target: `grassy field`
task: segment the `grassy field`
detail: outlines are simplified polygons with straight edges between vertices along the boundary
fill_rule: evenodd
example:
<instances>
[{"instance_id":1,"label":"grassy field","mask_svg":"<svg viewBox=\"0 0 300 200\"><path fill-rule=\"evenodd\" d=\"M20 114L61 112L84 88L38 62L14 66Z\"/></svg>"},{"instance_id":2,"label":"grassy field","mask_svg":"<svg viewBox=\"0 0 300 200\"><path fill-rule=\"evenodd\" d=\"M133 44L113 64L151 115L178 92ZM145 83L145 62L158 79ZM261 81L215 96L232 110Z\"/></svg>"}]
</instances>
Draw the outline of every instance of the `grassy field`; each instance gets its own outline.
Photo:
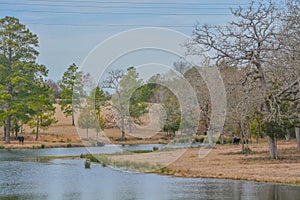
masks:
<instances>
[{"instance_id":1,"label":"grassy field","mask_svg":"<svg viewBox=\"0 0 300 200\"><path fill-rule=\"evenodd\" d=\"M24 126L24 133L18 134L25 137L25 141L24 145L19 144L19 142L14 139L14 135L12 132L11 139L11 144L4 144L3 137L3 128L0 129L0 146L3 148L40 148L43 144L43 147L47 148L56 147L67 147L90 146L94 146L97 141L101 142L119 144L136 144L145 143L143 144L152 143L167 143L171 140L166 137L166 133L159 133L151 137L142 139L126 134L126 141L120 141L121 134L121 130L116 128L110 129L106 129L97 135L96 130L89 129L88 137L85 129L80 129L76 126L71 126L71 117L65 117L61 111L59 105L55 104L56 110L55 117L58 121L57 123L52 125L46 130L40 130L39 136L39 140L35 142L35 133L33 129L27 126ZM78 122L76 118L78 114L75 114L75 123Z\"/></svg>"}]
</instances>

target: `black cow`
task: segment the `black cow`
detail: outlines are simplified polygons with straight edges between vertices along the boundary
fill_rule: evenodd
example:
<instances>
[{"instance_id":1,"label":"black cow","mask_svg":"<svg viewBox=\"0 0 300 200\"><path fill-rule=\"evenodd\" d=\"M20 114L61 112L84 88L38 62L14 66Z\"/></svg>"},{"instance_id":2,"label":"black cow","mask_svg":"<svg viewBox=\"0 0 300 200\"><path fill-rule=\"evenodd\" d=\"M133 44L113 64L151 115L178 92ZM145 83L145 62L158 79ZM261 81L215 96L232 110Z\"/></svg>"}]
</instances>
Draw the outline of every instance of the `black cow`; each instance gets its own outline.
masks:
<instances>
[{"instance_id":1,"label":"black cow","mask_svg":"<svg viewBox=\"0 0 300 200\"><path fill-rule=\"evenodd\" d=\"M19 141L19 145L21 142L23 146L24 141L24 137L22 136L18 136L17 138Z\"/></svg>"},{"instance_id":2,"label":"black cow","mask_svg":"<svg viewBox=\"0 0 300 200\"><path fill-rule=\"evenodd\" d=\"M236 136L233 140L233 144L239 144L240 142L240 138L236 138Z\"/></svg>"}]
</instances>

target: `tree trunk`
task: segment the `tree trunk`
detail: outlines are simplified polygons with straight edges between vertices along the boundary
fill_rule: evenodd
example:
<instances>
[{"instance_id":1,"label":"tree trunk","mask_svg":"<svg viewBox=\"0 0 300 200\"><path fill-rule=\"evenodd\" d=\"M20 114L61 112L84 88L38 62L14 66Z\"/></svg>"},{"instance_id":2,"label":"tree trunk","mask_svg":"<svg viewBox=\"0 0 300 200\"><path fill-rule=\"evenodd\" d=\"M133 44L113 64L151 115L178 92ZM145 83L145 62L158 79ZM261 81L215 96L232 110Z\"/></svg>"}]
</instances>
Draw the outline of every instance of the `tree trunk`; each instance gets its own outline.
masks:
<instances>
[{"instance_id":1,"label":"tree trunk","mask_svg":"<svg viewBox=\"0 0 300 200\"><path fill-rule=\"evenodd\" d=\"M40 118L38 117L37 121L36 132L36 136L35 141L38 141L39 131Z\"/></svg>"},{"instance_id":2,"label":"tree trunk","mask_svg":"<svg viewBox=\"0 0 300 200\"><path fill-rule=\"evenodd\" d=\"M10 136L11 122L11 116L8 116L6 124L6 129L5 140L5 144L10 144Z\"/></svg>"},{"instance_id":3,"label":"tree trunk","mask_svg":"<svg viewBox=\"0 0 300 200\"><path fill-rule=\"evenodd\" d=\"M250 128L250 121L248 121L248 136L250 144L252 144L252 134Z\"/></svg>"},{"instance_id":4,"label":"tree trunk","mask_svg":"<svg viewBox=\"0 0 300 200\"><path fill-rule=\"evenodd\" d=\"M18 136L18 130L16 128L15 133L15 137L17 140Z\"/></svg>"},{"instance_id":5,"label":"tree trunk","mask_svg":"<svg viewBox=\"0 0 300 200\"><path fill-rule=\"evenodd\" d=\"M300 151L300 127L295 127L295 132L297 144L297 149L299 153Z\"/></svg>"},{"instance_id":6,"label":"tree trunk","mask_svg":"<svg viewBox=\"0 0 300 200\"><path fill-rule=\"evenodd\" d=\"M220 144L224 144L224 134L222 134L224 133L220 134Z\"/></svg>"},{"instance_id":7,"label":"tree trunk","mask_svg":"<svg viewBox=\"0 0 300 200\"><path fill-rule=\"evenodd\" d=\"M271 113L270 107L268 106L268 102L267 97L268 99L267 88L267 83L265 77L264 71L260 62L259 61L256 65L257 70L258 69L260 77L260 81L262 88L264 99L265 97L264 104L264 110L265 110L269 113ZM277 145L275 141L275 136L269 137L271 136L266 136L268 137L269 147L271 159L277 159ZM259 48L261 46L260 42L259 44Z\"/></svg>"},{"instance_id":8,"label":"tree trunk","mask_svg":"<svg viewBox=\"0 0 300 200\"><path fill-rule=\"evenodd\" d=\"M261 133L257 132L256 141L257 145L259 142L259 140L260 134Z\"/></svg>"},{"instance_id":9,"label":"tree trunk","mask_svg":"<svg viewBox=\"0 0 300 200\"><path fill-rule=\"evenodd\" d=\"M72 105L72 126L76 126L75 125L74 113L73 104Z\"/></svg>"},{"instance_id":10,"label":"tree trunk","mask_svg":"<svg viewBox=\"0 0 300 200\"><path fill-rule=\"evenodd\" d=\"M213 144L212 131L210 130L208 130L207 133L207 138L210 146L211 146L212 148Z\"/></svg>"},{"instance_id":11,"label":"tree trunk","mask_svg":"<svg viewBox=\"0 0 300 200\"><path fill-rule=\"evenodd\" d=\"M4 120L4 136L3 140L5 141L6 137L6 122Z\"/></svg>"},{"instance_id":12,"label":"tree trunk","mask_svg":"<svg viewBox=\"0 0 300 200\"><path fill-rule=\"evenodd\" d=\"M132 133L132 123L133 123L130 119L129 121L129 133Z\"/></svg>"},{"instance_id":13,"label":"tree trunk","mask_svg":"<svg viewBox=\"0 0 300 200\"><path fill-rule=\"evenodd\" d=\"M244 146L245 141L244 137L245 135L244 130L241 123L240 121L238 124L240 128L241 132L241 136L242 150L243 155L245 152L245 144Z\"/></svg>"},{"instance_id":14,"label":"tree trunk","mask_svg":"<svg viewBox=\"0 0 300 200\"><path fill-rule=\"evenodd\" d=\"M122 134L121 139L123 142L125 139L125 129L124 125L125 127L124 122L124 116L121 116L121 130Z\"/></svg>"},{"instance_id":15,"label":"tree trunk","mask_svg":"<svg viewBox=\"0 0 300 200\"><path fill-rule=\"evenodd\" d=\"M289 130L286 130L286 134L285 135L286 141L289 141L291 139L291 135Z\"/></svg>"},{"instance_id":16,"label":"tree trunk","mask_svg":"<svg viewBox=\"0 0 300 200\"><path fill-rule=\"evenodd\" d=\"M86 130L87 138L89 138L88 127Z\"/></svg>"},{"instance_id":17,"label":"tree trunk","mask_svg":"<svg viewBox=\"0 0 300 200\"><path fill-rule=\"evenodd\" d=\"M267 136L270 150L270 153L271 159L275 159L279 158L277 156L277 148L276 141L274 136L270 137L272 136Z\"/></svg>"}]
</instances>

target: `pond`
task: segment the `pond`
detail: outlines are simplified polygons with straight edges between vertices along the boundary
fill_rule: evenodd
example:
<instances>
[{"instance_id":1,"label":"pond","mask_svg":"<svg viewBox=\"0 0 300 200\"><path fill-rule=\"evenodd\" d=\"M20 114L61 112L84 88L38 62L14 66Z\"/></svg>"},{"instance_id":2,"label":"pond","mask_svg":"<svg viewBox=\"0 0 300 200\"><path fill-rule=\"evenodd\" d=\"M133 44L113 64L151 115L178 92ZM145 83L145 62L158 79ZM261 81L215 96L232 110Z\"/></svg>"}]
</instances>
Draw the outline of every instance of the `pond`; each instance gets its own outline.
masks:
<instances>
[{"instance_id":1,"label":"pond","mask_svg":"<svg viewBox=\"0 0 300 200\"><path fill-rule=\"evenodd\" d=\"M78 156L82 154L86 154L90 153L95 154L110 154L114 153L127 151L146 150L153 150L153 147L157 147L158 149L171 148L186 148L186 145L180 145L176 144L172 145L168 144L149 144L129 145L121 145L107 144L102 147L89 147L59 148L36 149L12 149L8 150L0 149L0 160L6 159L14 159L12 160L32 157L49 156ZM193 144L195 148L199 144Z\"/></svg>"},{"instance_id":2,"label":"pond","mask_svg":"<svg viewBox=\"0 0 300 200\"><path fill-rule=\"evenodd\" d=\"M300 195L300 187L291 185L262 183L244 181L217 179L187 178L182 178L140 173L126 172L92 163L91 169L84 169L84 159L55 159L47 161L32 162L23 160L22 158L38 156L73 155L79 155L88 151L84 148L78 148L62 149L58 148L56 149L22 150L0 150L0 199L88 199L106 199L110 200L119 199L159 199L176 199L180 200L191 199L297 199Z\"/></svg>"}]
</instances>

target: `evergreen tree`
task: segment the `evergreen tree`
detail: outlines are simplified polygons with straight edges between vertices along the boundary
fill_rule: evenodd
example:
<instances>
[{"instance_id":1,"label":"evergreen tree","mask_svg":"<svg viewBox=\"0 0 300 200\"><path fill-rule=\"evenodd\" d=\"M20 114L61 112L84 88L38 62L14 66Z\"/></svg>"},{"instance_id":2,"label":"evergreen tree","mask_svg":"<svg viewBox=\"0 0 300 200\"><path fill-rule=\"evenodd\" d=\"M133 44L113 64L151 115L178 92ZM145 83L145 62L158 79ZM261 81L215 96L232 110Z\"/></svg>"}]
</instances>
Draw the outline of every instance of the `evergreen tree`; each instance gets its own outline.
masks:
<instances>
[{"instance_id":1,"label":"evergreen tree","mask_svg":"<svg viewBox=\"0 0 300 200\"><path fill-rule=\"evenodd\" d=\"M74 114L76 108L80 108L80 102L81 104L80 98L82 94L83 96L83 77L82 72L78 72L78 67L73 63L74 64L70 65L66 72L64 72L61 82L60 86L62 90L60 95L61 101L60 100L59 104L61 107L61 109L65 115L66 116L72 116L72 124L74 127L75 123Z\"/></svg>"},{"instance_id":2,"label":"evergreen tree","mask_svg":"<svg viewBox=\"0 0 300 200\"><path fill-rule=\"evenodd\" d=\"M0 19L0 67L1 71L0 80L0 100L1 104L0 121L4 125L5 135L5 143L10 143L10 136L12 129L12 125L14 120L15 129L18 129L18 123L22 122L26 123L29 119L28 115L31 111L29 104L32 100L39 101L40 99L32 96L36 94L37 85L43 78L47 76L47 70L45 66L39 65L35 62L38 52L36 49L38 46L38 37L27 29L25 25L21 24L17 18L7 16L7 17Z\"/></svg>"}]
</instances>

